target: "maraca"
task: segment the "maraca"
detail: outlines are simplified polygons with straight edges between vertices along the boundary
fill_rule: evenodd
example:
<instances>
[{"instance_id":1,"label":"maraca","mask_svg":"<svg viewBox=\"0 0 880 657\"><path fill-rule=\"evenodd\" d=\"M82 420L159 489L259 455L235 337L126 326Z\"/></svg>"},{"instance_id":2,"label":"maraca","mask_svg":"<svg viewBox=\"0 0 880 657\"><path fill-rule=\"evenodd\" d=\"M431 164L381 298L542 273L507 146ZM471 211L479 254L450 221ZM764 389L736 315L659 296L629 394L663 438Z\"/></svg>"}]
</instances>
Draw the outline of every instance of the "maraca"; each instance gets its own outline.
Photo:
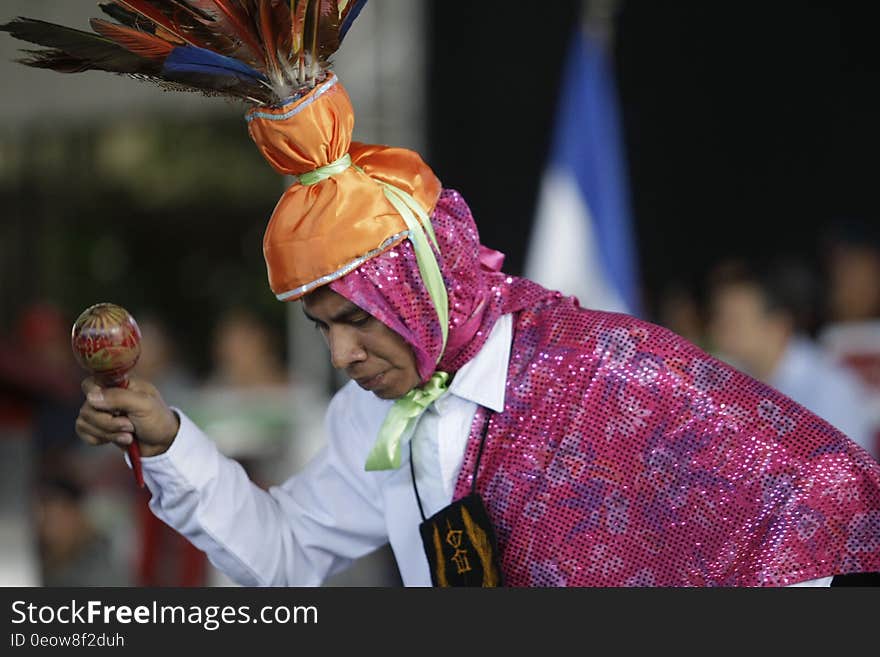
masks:
<instances>
[{"instance_id":1,"label":"maraca","mask_svg":"<svg viewBox=\"0 0 880 657\"><path fill-rule=\"evenodd\" d=\"M140 355L141 332L133 317L122 307L109 303L99 303L88 308L78 317L73 326L71 334L71 345L77 362L92 374L97 384L102 387L128 387L127 373L136 363ZM138 444L135 438L127 449L138 486L144 487Z\"/></svg>"}]
</instances>

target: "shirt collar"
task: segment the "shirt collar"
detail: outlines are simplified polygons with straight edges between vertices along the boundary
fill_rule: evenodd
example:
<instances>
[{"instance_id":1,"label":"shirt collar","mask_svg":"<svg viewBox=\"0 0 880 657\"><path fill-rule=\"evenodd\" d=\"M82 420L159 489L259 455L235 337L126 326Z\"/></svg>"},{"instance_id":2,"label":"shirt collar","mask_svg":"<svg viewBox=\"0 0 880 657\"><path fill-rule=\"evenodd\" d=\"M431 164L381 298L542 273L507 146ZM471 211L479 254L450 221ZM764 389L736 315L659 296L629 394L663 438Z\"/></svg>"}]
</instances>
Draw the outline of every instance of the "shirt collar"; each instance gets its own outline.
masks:
<instances>
[{"instance_id":1,"label":"shirt collar","mask_svg":"<svg viewBox=\"0 0 880 657\"><path fill-rule=\"evenodd\" d=\"M449 393L476 403L500 413L504 411L506 384L512 338L512 316L508 314L501 316L495 323L485 343L476 356L465 364L455 375L449 389Z\"/></svg>"}]
</instances>

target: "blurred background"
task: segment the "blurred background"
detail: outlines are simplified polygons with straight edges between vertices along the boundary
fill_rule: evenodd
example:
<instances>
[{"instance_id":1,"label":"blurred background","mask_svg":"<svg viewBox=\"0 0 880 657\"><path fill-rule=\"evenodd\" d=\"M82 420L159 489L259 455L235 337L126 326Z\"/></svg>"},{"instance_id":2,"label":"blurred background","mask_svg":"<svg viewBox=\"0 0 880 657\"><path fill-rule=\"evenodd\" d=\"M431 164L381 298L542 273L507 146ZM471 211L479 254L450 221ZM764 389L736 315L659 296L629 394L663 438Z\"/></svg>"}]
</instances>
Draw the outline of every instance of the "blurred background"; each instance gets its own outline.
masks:
<instances>
[{"instance_id":1,"label":"blurred background","mask_svg":"<svg viewBox=\"0 0 880 657\"><path fill-rule=\"evenodd\" d=\"M474 211L484 244L507 253L505 269L577 296L583 306L622 311L662 324L803 403L840 428L877 458L880 432L880 207L874 181L880 142L880 66L869 9L861 3L734 3L558 0L539 16L500 2L369 0L343 45L334 66L356 106L355 139L419 150L446 186L460 190ZM0 585L216 586L230 584L190 545L152 517L117 449L82 447L73 432L82 375L69 354L69 328L83 308L107 300L131 310L144 333L137 375L153 380L168 402L188 412L263 487L282 482L323 443L322 412L341 380L328 366L324 344L295 304L278 303L268 287L261 249L262 231L286 183L263 161L247 135L241 104L160 89L99 71L67 76L14 64L21 43L0 35ZM22 14L83 29L99 12L93 0L4 0L0 22ZM382 548L327 585L400 585L390 550Z\"/></svg>"}]
</instances>

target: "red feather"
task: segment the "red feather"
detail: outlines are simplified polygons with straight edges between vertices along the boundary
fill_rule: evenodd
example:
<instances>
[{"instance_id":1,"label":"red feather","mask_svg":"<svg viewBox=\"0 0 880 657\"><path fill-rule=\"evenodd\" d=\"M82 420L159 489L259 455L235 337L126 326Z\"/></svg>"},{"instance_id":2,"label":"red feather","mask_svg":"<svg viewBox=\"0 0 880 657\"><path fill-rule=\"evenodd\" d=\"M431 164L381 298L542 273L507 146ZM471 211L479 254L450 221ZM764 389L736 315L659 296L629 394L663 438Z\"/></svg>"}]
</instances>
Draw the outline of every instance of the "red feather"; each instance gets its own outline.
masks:
<instances>
[{"instance_id":1,"label":"red feather","mask_svg":"<svg viewBox=\"0 0 880 657\"><path fill-rule=\"evenodd\" d=\"M276 33L276 52L287 61L289 61L289 54L291 47L292 36L291 21L291 14L288 0L274 0L272 10Z\"/></svg>"},{"instance_id":2,"label":"red feather","mask_svg":"<svg viewBox=\"0 0 880 657\"><path fill-rule=\"evenodd\" d=\"M287 0L259 0L259 27L260 35L266 55L266 62L267 72L271 72L270 78L281 81L283 77L282 69L286 68L279 62L279 53L286 61L290 46L290 16Z\"/></svg>"},{"instance_id":3,"label":"red feather","mask_svg":"<svg viewBox=\"0 0 880 657\"><path fill-rule=\"evenodd\" d=\"M176 45L159 37L100 19L93 18L89 23L96 32L134 53L143 57L160 60L164 59Z\"/></svg>"},{"instance_id":4,"label":"red feather","mask_svg":"<svg viewBox=\"0 0 880 657\"><path fill-rule=\"evenodd\" d=\"M259 0L259 22L261 38L265 48L267 69L272 71L270 78L275 78L280 77L280 69L277 56L274 28L273 22L272 0Z\"/></svg>"},{"instance_id":5,"label":"red feather","mask_svg":"<svg viewBox=\"0 0 880 657\"><path fill-rule=\"evenodd\" d=\"M319 5L318 34L317 38L318 48L318 53L321 59L324 60L335 53L339 46L340 13L337 0L320 0Z\"/></svg>"},{"instance_id":6,"label":"red feather","mask_svg":"<svg viewBox=\"0 0 880 657\"><path fill-rule=\"evenodd\" d=\"M160 26L155 26L155 34L161 38L169 42L174 43L178 45L186 45L187 43L183 38L179 37L176 33L169 31L164 28Z\"/></svg>"},{"instance_id":7,"label":"red feather","mask_svg":"<svg viewBox=\"0 0 880 657\"><path fill-rule=\"evenodd\" d=\"M253 23L242 5L232 0L194 0L190 4L213 17L215 26L208 26L221 30L229 36L238 40L244 46L251 60L263 63L264 53L262 44L254 31Z\"/></svg>"},{"instance_id":8,"label":"red feather","mask_svg":"<svg viewBox=\"0 0 880 657\"><path fill-rule=\"evenodd\" d=\"M194 18L201 20L212 20L212 15L208 13L199 5L204 4L214 5L210 0L186 0L166 0L167 3L175 6L182 10Z\"/></svg>"},{"instance_id":9,"label":"red feather","mask_svg":"<svg viewBox=\"0 0 880 657\"><path fill-rule=\"evenodd\" d=\"M183 3L178 0L165 0L161 3L157 0L111 0L116 4L147 19L163 30L173 35L178 39L186 43L199 47L206 48L224 55L231 55L235 48L235 44L230 38L205 26L204 22L194 14L193 10L184 8Z\"/></svg>"},{"instance_id":10,"label":"red feather","mask_svg":"<svg viewBox=\"0 0 880 657\"><path fill-rule=\"evenodd\" d=\"M111 0L116 4L148 19L185 42L202 47L201 43L195 42L182 33L180 27L172 22L164 13L151 3L145 0Z\"/></svg>"},{"instance_id":11,"label":"red feather","mask_svg":"<svg viewBox=\"0 0 880 657\"><path fill-rule=\"evenodd\" d=\"M318 55L318 35L320 4L320 0L310 0L309 10L306 16L306 29L308 41L306 45L309 53L311 57L309 62L310 70L307 75L307 79L310 78L316 64Z\"/></svg>"},{"instance_id":12,"label":"red feather","mask_svg":"<svg viewBox=\"0 0 880 657\"><path fill-rule=\"evenodd\" d=\"M292 54L296 56L298 76L301 80L304 76L304 60L305 50L304 46L306 15L308 4L308 0L296 0L296 7L295 12L292 8L292 24L291 28L292 40Z\"/></svg>"}]
</instances>

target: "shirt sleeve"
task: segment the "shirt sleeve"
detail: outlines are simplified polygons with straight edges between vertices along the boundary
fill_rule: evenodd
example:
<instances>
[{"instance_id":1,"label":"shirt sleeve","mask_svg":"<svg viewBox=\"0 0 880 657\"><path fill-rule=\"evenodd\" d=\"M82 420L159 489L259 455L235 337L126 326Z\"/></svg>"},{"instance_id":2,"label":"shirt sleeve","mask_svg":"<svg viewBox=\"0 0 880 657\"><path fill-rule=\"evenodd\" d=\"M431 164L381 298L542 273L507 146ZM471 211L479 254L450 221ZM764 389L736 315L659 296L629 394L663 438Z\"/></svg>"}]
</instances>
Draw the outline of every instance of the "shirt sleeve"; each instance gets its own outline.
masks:
<instances>
[{"instance_id":1,"label":"shirt sleeve","mask_svg":"<svg viewBox=\"0 0 880 657\"><path fill-rule=\"evenodd\" d=\"M338 393L329 406L327 416L328 442L302 471L279 486L264 490L254 484L239 463L222 455L213 442L183 413L175 409L180 417L180 430L167 452L142 460L145 483L153 495L149 506L155 515L182 534L207 555L211 563L237 583L248 586L316 586L357 559L388 542L378 484L364 472L360 449L351 449L364 442L350 413L340 412L346 403Z\"/></svg>"}]
</instances>

